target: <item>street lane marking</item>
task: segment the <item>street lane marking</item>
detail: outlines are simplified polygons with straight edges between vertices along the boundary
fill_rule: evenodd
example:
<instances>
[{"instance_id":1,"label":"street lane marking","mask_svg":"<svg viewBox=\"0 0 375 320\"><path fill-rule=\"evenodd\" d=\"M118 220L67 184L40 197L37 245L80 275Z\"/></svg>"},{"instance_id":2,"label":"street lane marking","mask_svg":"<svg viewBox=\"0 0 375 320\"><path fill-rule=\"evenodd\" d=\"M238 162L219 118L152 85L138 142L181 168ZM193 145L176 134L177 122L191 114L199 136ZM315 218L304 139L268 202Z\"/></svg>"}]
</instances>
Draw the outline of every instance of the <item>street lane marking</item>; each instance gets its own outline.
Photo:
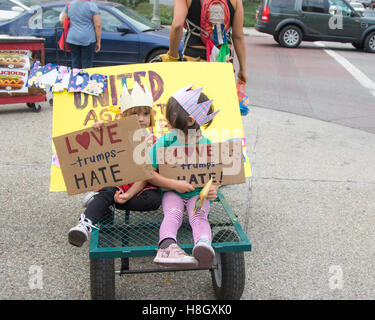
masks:
<instances>
[{"instance_id":1,"label":"street lane marking","mask_svg":"<svg viewBox=\"0 0 375 320\"><path fill-rule=\"evenodd\" d=\"M352 64L345 58L339 54L330 49L324 49L325 52L333 58L345 68L361 85L369 90L371 94L375 97L375 83L356 67ZM320 47L325 47L325 44L320 42L315 42L316 45Z\"/></svg>"}]
</instances>

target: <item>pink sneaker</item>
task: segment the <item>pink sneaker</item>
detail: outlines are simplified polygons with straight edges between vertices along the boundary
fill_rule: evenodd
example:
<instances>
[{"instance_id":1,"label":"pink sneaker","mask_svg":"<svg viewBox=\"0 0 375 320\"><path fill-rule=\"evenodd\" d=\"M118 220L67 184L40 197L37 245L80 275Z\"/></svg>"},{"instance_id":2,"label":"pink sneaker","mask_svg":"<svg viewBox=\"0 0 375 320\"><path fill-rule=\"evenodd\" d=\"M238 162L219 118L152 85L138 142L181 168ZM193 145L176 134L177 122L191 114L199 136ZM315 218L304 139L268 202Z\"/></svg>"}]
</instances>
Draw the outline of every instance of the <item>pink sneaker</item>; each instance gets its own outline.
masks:
<instances>
[{"instance_id":1,"label":"pink sneaker","mask_svg":"<svg viewBox=\"0 0 375 320\"><path fill-rule=\"evenodd\" d=\"M154 260L154 263L165 266L170 267L174 267L178 268L181 267L186 268L190 268L197 267L198 262L195 258L188 255L176 244L174 243L165 249L158 249L157 254Z\"/></svg>"},{"instance_id":2,"label":"pink sneaker","mask_svg":"<svg viewBox=\"0 0 375 320\"><path fill-rule=\"evenodd\" d=\"M201 268L211 268L213 265L214 260L215 252L211 245L210 245L209 241L201 240L194 246L192 253L194 257L198 260L198 267Z\"/></svg>"}]
</instances>

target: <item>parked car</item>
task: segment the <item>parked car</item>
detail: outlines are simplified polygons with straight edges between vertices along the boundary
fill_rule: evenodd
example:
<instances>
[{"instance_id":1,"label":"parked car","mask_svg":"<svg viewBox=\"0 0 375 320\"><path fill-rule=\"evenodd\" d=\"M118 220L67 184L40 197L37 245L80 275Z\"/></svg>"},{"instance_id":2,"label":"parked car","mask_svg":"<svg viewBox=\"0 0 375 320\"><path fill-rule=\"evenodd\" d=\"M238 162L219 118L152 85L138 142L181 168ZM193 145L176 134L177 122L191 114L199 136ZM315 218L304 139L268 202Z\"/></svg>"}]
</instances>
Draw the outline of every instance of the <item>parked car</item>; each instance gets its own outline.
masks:
<instances>
[{"instance_id":1,"label":"parked car","mask_svg":"<svg viewBox=\"0 0 375 320\"><path fill-rule=\"evenodd\" d=\"M11 20L19 15L24 12L28 10L34 5L39 5L41 4L37 1L31 0L0 0L0 23L6 21Z\"/></svg>"},{"instance_id":2,"label":"parked car","mask_svg":"<svg viewBox=\"0 0 375 320\"><path fill-rule=\"evenodd\" d=\"M375 53L375 20L367 17L363 17L358 13L344 0L262 0L258 17L255 27L257 31L273 35L274 39L283 47L292 48L298 47L302 41L330 41L346 43L352 43L354 47L359 49L363 48L368 52Z\"/></svg>"},{"instance_id":3,"label":"parked car","mask_svg":"<svg viewBox=\"0 0 375 320\"><path fill-rule=\"evenodd\" d=\"M350 2L350 6L357 12L360 13L363 17L363 14L365 10L364 6L361 3L357 2Z\"/></svg>"},{"instance_id":4,"label":"parked car","mask_svg":"<svg viewBox=\"0 0 375 320\"><path fill-rule=\"evenodd\" d=\"M104 1L96 1L101 13L102 32L101 51L95 54L93 62L94 66L106 66L123 64L140 63L149 62L155 59L161 54L167 52L169 45L169 33L168 29L163 27L157 30L152 22L131 9L121 4ZM62 31L62 25L58 18L66 5L66 2L41 3L39 7L28 11L5 23L0 23L0 34L6 34L14 36L20 36L24 35L41 37L45 38L45 55L46 63L55 63L63 65L70 65L70 55L58 49L57 42L60 39ZM180 48L182 50L182 41Z\"/></svg>"}]
</instances>

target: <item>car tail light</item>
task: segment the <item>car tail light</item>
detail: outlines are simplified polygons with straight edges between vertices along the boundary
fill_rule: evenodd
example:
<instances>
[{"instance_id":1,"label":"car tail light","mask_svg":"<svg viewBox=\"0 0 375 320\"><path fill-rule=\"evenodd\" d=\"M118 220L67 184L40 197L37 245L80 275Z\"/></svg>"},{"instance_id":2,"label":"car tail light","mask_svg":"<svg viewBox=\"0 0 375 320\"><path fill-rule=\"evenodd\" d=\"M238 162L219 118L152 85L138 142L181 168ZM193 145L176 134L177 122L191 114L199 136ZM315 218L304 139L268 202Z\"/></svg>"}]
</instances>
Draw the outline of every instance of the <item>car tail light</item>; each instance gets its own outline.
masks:
<instances>
[{"instance_id":1,"label":"car tail light","mask_svg":"<svg viewBox=\"0 0 375 320\"><path fill-rule=\"evenodd\" d=\"M270 7L266 6L263 9L262 16L261 20L264 22L268 22L270 18Z\"/></svg>"}]
</instances>

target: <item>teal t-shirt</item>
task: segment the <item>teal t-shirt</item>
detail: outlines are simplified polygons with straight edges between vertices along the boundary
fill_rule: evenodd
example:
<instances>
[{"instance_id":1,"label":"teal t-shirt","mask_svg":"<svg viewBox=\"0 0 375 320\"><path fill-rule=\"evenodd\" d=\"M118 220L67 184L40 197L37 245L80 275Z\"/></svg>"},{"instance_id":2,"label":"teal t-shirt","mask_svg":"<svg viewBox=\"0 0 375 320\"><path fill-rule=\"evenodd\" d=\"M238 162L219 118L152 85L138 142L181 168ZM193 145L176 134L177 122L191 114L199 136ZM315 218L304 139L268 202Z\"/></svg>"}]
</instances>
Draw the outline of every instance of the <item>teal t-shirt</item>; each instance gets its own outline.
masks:
<instances>
[{"instance_id":1,"label":"teal t-shirt","mask_svg":"<svg viewBox=\"0 0 375 320\"><path fill-rule=\"evenodd\" d=\"M171 132L159 138L157 141L149 151L150 160L153 167L158 169L157 156L157 149L160 148L174 146L185 146L188 144L181 143L177 136L177 132ZM180 193L174 190L173 191L183 198L187 199L198 195L202 189L200 186L199 188L195 188L195 190L190 192L184 193ZM195 144L208 144L212 142L202 135L199 141Z\"/></svg>"}]
</instances>

